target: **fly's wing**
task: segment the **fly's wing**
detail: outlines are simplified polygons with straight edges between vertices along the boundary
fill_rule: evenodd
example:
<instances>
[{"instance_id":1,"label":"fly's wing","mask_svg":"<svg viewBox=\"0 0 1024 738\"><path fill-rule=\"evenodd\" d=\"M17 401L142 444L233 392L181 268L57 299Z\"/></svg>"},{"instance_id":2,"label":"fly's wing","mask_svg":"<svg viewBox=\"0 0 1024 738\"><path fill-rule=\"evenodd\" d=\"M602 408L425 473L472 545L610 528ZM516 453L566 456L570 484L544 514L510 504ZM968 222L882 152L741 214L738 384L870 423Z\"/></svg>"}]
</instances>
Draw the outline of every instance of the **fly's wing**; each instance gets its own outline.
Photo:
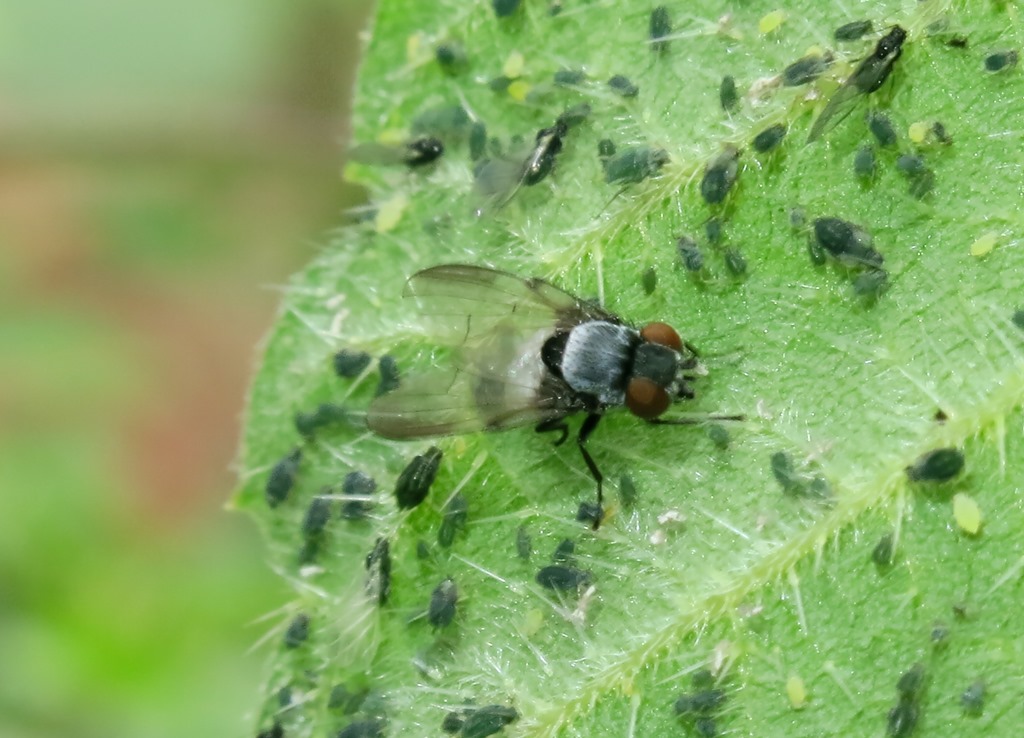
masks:
<instances>
[{"instance_id":1,"label":"fly's wing","mask_svg":"<svg viewBox=\"0 0 1024 738\"><path fill-rule=\"evenodd\" d=\"M832 129L848 116L854 108L861 93L858 87L851 82L852 75L832 96L826 106L816 120L807 139L807 143L812 143L827 131Z\"/></svg>"},{"instance_id":2,"label":"fly's wing","mask_svg":"<svg viewBox=\"0 0 1024 738\"><path fill-rule=\"evenodd\" d=\"M366 419L371 430L385 437L402 439L500 429L532 424L569 414L579 409L577 399L565 384L547 370L540 355L544 344L555 332L591 319L622 321L598 307L583 302L540 279L525 280L505 272L467 265L443 265L419 272L408 281L406 296L416 298L423 313L447 323L449 341L459 349L451 368L408 379L394 391L373 400Z\"/></svg>"}]
</instances>

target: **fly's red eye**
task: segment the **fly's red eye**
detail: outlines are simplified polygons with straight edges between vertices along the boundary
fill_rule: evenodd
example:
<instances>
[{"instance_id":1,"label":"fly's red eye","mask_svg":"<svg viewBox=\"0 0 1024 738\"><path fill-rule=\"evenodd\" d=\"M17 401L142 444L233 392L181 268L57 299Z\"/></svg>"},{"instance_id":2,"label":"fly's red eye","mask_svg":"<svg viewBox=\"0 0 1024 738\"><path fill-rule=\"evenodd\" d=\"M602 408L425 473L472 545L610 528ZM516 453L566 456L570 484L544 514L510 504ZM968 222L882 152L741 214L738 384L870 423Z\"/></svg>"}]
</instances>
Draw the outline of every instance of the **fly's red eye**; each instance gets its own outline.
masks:
<instances>
[{"instance_id":1,"label":"fly's red eye","mask_svg":"<svg viewBox=\"0 0 1024 738\"><path fill-rule=\"evenodd\" d=\"M658 322L653 322L646 325L640 332L641 337L646 341L666 346L678 352L682 351L683 344L679 335L672 327L664 323Z\"/></svg>"},{"instance_id":2,"label":"fly's red eye","mask_svg":"<svg viewBox=\"0 0 1024 738\"><path fill-rule=\"evenodd\" d=\"M635 377L627 384L625 403L630 412L643 419L648 420L658 417L666 411L671 403L671 399L665 389L649 379L641 377Z\"/></svg>"}]
</instances>

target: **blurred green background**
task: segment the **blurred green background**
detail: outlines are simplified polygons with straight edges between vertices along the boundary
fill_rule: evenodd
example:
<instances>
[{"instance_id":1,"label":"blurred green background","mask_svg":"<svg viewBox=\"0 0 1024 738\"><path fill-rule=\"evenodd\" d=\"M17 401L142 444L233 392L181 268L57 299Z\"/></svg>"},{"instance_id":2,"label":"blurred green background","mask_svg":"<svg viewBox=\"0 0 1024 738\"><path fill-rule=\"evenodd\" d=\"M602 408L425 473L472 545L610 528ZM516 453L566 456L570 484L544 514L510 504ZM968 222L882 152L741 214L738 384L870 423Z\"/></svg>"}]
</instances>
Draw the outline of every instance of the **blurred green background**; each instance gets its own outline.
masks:
<instances>
[{"instance_id":1,"label":"blurred green background","mask_svg":"<svg viewBox=\"0 0 1024 738\"><path fill-rule=\"evenodd\" d=\"M268 569L253 525L222 510L235 481L231 468L250 369L277 302L277 286L312 254L322 234L354 200L339 178L358 34L368 11L366 0L15 0L0 5L0 665L0 735L10 738L49 736L250 736L265 655L252 647L269 626L254 621L281 604L288 592Z\"/></svg>"}]
</instances>

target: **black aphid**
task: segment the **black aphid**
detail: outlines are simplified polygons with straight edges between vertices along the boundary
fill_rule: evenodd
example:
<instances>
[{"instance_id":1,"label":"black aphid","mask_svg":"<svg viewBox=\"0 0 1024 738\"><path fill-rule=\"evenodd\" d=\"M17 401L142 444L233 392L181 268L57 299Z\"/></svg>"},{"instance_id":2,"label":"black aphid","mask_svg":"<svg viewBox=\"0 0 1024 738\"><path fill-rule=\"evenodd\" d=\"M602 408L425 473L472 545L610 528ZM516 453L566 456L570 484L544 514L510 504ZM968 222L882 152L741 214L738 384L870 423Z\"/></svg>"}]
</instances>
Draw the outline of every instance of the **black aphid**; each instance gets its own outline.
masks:
<instances>
[{"instance_id":1,"label":"black aphid","mask_svg":"<svg viewBox=\"0 0 1024 738\"><path fill-rule=\"evenodd\" d=\"M302 456L301 449L296 448L285 457L276 463L269 473L265 487L265 495L268 505L272 508L276 507L286 500L296 480Z\"/></svg>"},{"instance_id":2,"label":"black aphid","mask_svg":"<svg viewBox=\"0 0 1024 738\"><path fill-rule=\"evenodd\" d=\"M458 589L454 580L450 577L441 581L437 587L433 590L428 608L427 618L430 623L435 629L445 628L455 619L458 599Z\"/></svg>"},{"instance_id":3,"label":"black aphid","mask_svg":"<svg viewBox=\"0 0 1024 738\"><path fill-rule=\"evenodd\" d=\"M675 703L675 712L679 715L689 715L713 713L724 705L727 696L724 690L717 688L712 688L690 693L680 694Z\"/></svg>"},{"instance_id":4,"label":"black aphid","mask_svg":"<svg viewBox=\"0 0 1024 738\"><path fill-rule=\"evenodd\" d=\"M677 240L677 250L684 267L689 271L694 273L700 272L704 265L704 260L703 253L697 243L684 235Z\"/></svg>"},{"instance_id":5,"label":"black aphid","mask_svg":"<svg viewBox=\"0 0 1024 738\"><path fill-rule=\"evenodd\" d=\"M757 152L764 153L771 151L779 145L785 137L787 130L785 126L781 124L775 124L762 131L755 136L752 143L753 147Z\"/></svg>"},{"instance_id":6,"label":"black aphid","mask_svg":"<svg viewBox=\"0 0 1024 738\"><path fill-rule=\"evenodd\" d=\"M361 374L369 365L372 359L368 353L360 351L354 351L347 349L342 349L335 354L333 358L333 365L335 373L339 376L345 378L354 378Z\"/></svg>"},{"instance_id":7,"label":"black aphid","mask_svg":"<svg viewBox=\"0 0 1024 738\"><path fill-rule=\"evenodd\" d=\"M582 70L562 69L555 72L553 79L554 83L559 86L569 86L567 87L577 86L585 82L587 78L586 72Z\"/></svg>"},{"instance_id":8,"label":"black aphid","mask_svg":"<svg viewBox=\"0 0 1024 738\"><path fill-rule=\"evenodd\" d=\"M298 647L308 639L309 631L310 619L308 615L299 613L290 623L284 635L284 643L285 647L293 649Z\"/></svg>"},{"instance_id":9,"label":"black aphid","mask_svg":"<svg viewBox=\"0 0 1024 738\"><path fill-rule=\"evenodd\" d=\"M341 517L350 520L357 520L365 517L372 506L370 498L376 490L377 485L374 479L360 471L352 471L345 476L342 483L342 495L350 499L343 500L341 507Z\"/></svg>"},{"instance_id":10,"label":"black aphid","mask_svg":"<svg viewBox=\"0 0 1024 738\"><path fill-rule=\"evenodd\" d=\"M507 725L517 720L519 716L518 712L513 708L502 705L488 705L469 712L465 715L461 728L461 738L485 738L499 732Z\"/></svg>"},{"instance_id":11,"label":"black aphid","mask_svg":"<svg viewBox=\"0 0 1024 738\"><path fill-rule=\"evenodd\" d=\"M397 362L391 355L383 355L378 362L378 367L380 378L378 385L375 392L375 396L380 396L397 389L400 385L400 377Z\"/></svg>"},{"instance_id":12,"label":"black aphid","mask_svg":"<svg viewBox=\"0 0 1024 738\"><path fill-rule=\"evenodd\" d=\"M986 688L985 682L981 680L977 680L965 689L960 698L961 707L966 714L976 716L982 714L984 707Z\"/></svg>"},{"instance_id":13,"label":"black aphid","mask_svg":"<svg viewBox=\"0 0 1024 738\"><path fill-rule=\"evenodd\" d=\"M321 429L349 422L352 420L352 416L344 406L332 403L321 403L311 412L297 412L294 418L294 424L297 431L303 438L310 439Z\"/></svg>"},{"instance_id":14,"label":"black aphid","mask_svg":"<svg viewBox=\"0 0 1024 738\"><path fill-rule=\"evenodd\" d=\"M712 423L707 425L705 429L708 437L715 446L723 450L729 447L731 440L731 435L724 425L717 423Z\"/></svg>"},{"instance_id":15,"label":"black aphid","mask_svg":"<svg viewBox=\"0 0 1024 738\"><path fill-rule=\"evenodd\" d=\"M714 244L718 244L722 238L723 224L721 219L716 217L711 217L705 223L705 236L709 243Z\"/></svg>"},{"instance_id":16,"label":"black aphid","mask_svg":"<svg viewBox=\"0 0 1024 738\"><path fill-rule=\"evenodd\" d=\"M350 690L346 684L337 684L332 689L328 701L328 709L337 710L346 715L352 714L359 710L369 693L369 690L365 688Z\"/></svg>"},{"instance_id":17,"label":"black aphid","mask_svg":"<svg viewBox=\"0 0 1024 738\"><path fill-rule=\"evenodd\" d=\"M416 554L418 560L425 561L431 559L431 553L430 546L423 540L421 539L417 541L416 548Z\"/></svg>"},{"instance_id":18,"label":"black aphid","mask_svg":"<svg viewBox=\"0 0 1024 738\"><path fill-rule=\"evenodd\" d=\"M468 515L468 501L462 493L458 492L447 502L442 512L442 521L438 531L438 544L444 548L450 547L454 541L456 534L465 527Z\"/></svg>"},{"instance_id":19,"label":"black aphid","mask_svg":"<svg viewBox=\"0 0 1024 738\"><path fill-rule=\"evenodd\" d=\"M937 649L943 648L947 645L950 633L949 627L941 622L934 623L930 632L930 639L933 646Z\"/></svg>"},{"instance_id":20,"label":"black aphid","mask_svg":"<svg viewBox=\"0 0 1024 738\"><path fill-rule=\"evenodd\" d=\"M873 30L873 24L871 20L862 20L847 23L835 29L833 35L835 42L849 42L858 40Z\"/></svg>"},{"instance_id":21,"label":"black aphid","mask_svg":"<svg viewBox=\"0 0 1024 738\"><path fill-rule=\"evenodd\" d=\"M336 738L381 738L384 736L385 720L378 718L366 720L353 722L338 732Z\"/></svg>"},{"instance_id":22,"label":"black aphid","mask_svg":"<svg viewBox=\"0 0 1024 738\"><path fill-rule=\"evenodd\" d=\"M534 148L524 164L522 179L522 183L528 187L539 183L552 171L558 153L562 150L563 138L568 133L568 125L560 119L554 126L542 129L537 133Z\"/></svg>"},{"instance_id":23,"label":"black aphid","mask_svg":"<svg viewBox=\"0 0 1024 738\"><path fill-rule=\"evenodd\" d=\"M424 110L413 119L410 125L411 133L415 136L432 136L444 139L455 138L461 139L471 122L468 112L460 105L441 105Z\"/></svg>"},{"instance_id":24,"label":"black aphid","mask_svg":"<svg viewBox=\"0 0 1024 738\"><path fill-rule=\"evenodd\" d=\"M562 564L573 564L575 561L575 540L566 538L562 540L556 547L551 558L552 562Z\"/></svg>"},{"instance_id":25,"label":"black aphid","mask_svg":"<svg viewBox=\"0 0 1024 738\"><path fill-rule=\"evenodd\" d=\"M735 182L738 174L738 160L739 152L734 146L728 146L707 165L700 186L701 195L708 204L717 204L723 201Z\"/></svg>"},{"instance_id":26,"label":"black aphid","mask_svg":"<svg viewBox=\"0 0 1024 738\"><path fill-rule=\"evenodd\" d=\"M467 59L464 47L455 41L438 45L435 49L435 58L438 63L445 72L450 75L455 75L462 71L467 66Z\"/></svg>"},{"instance_id":27,"label":"black aphid","mask_svg":"<svg viewBox=\"0 0 1024 738\"><path fill-rule=\"evenodd\" d=\"M521 5L521 0L492 0L492 7L497 18L503 18L511 16Z\"/></svg>"},{"instance_id":28,"label":"black aphid","mask_svg":"<svg viewBox=\"0 0 1024 738\"><path fill-rule=\"evenodd\" d=\"M381 536L375 543L374 547L365 559L365 567L368 573L366 589L371 598L382 605L386 603L390 595L391 587L391 562L389 541Z\"/></svg>"},{"instance_id":29,"label":"black aphid","mask_svg":"<svg viewBox=\"0 0 1024 738\"><path fill-rule=\"evenodd\" d=\"M603 160L610 158L616 153L616 148L614 142L606 138L600 140L598 144L598 156Z\"/></svg>"},{"instance_id":30,"label":"black aphid","mask_svg":"<svg viewBox=\"0 0 1024 738\"><path fill-rule=\"evenodd\" d=\"M920 156L906 154L901 156L897 159L896 166L900 171L909 176L916 176L921 174L926 171L927 167L924 161Z\"/></svg>"},{"instance_id":31,"label":"black aphid","mask_svg":"<svg viewBox=\"0 0 1024 738\"><path fill-rule=\"evenodd\" d=\"M1021 308L1014 311L1013 315L1011 316L1011 320L1016 327L1024 331L1024 308Z\"/></svg>"},{"instance_id":32,"label":"black aphid","mask_svg":"<svg viewBox=\"0 0 1024 738\"><path fill-rule=\"evenodd\" d=\"M591 106L586 103L579 103L564 110L556 119L556 123L564 125L570 129L580 124L590 117L593 111Z\"/></svg>"},{"instance_id":33,"label":"black aphid","mask_svg":"<svg viewBox=\"0 0 1024 738\"><path fill-rule=\"evenodd\" d=\"M999 72L1011 68L1016 65L1019 59L1018 51L1013 50L1007 50L992 53L984 58L984 67L987 72Z\"/></svg>"},{"instance_id":34,"label":"black aphid","mask_svg":"<svg viewBox=\"0 0 1024 738\"><path fill-rule=\"evenodd\" d=\"M716 738L719 734L717 722L713 716L701 715L694 720L694 730L699 738Z\"/></svg>"},{"instance_id":35,"label":"black aphid","mask_svg":"<svg viewBox=\"0 0 1024 738\"><path fill-rule=\"evenodd\" d=\"M893 557L895 554L896 541L892 533L885 533L879 540L871 551L871 561L880 566L890 566L893 562Z\"/></svg>"},{"instance_id":36,"label":"black aphid","mask_svg":"<svg viewBox=\"0 0 1024 738\"><path fill-rule=\"evenodd\" d=\"M488 81L488 86L490 90L496 93L502 93L506 92L508 88L515 79L502 75L500 75Z\"/></svg>"},{"instance_id":37,"label":"black aphid","mask_svg":"<svg viewBox=\"0 0 1024 738\"><path fill-rule=\"evenodd\" d=\"M574 567L562 565L550 565L540 569L536 576L537 583L546 588L558 591L564 591L577 590L580 586L590 582L590 573Z\"/></svg>"},{"instance_id":38,"label":"black aphid","mask_svg":"<svg viewBox=\"0 0 1024 738\"><path fill-rule=\"evenodd\" d=\"M884 259L880 253L873 248L871 236L863 228L847 221L832 217L819 218L814 221L814 233L817 243L831 256L843 264L849 266L862 266L881 267Z\"/></svg>"},{"instance_id":39,"label":"black aphid","mask_svg":"<svg viewBox=\"0 0 1024 738\"><path fill-rule=\"evenodd\" d=\"M636 504L637 496L637 492L635 484L631 476L627 474L623 474L620 478L619 483L619 498L622 508L629 510Z\"/></svg>"},{"instance_id":40,"label":"black aphid","mask_svg":"<svg viewBox=\"0 0 1024 738\"><path fill-rule=\"evenodd\" d=\"M725 75L721 81L719 91L719 98L720 104L724 111L728 113L732 113L737 109L739 102L739 97L734 77L730 75Z\"/></svg>"},{"instance_id":41,"label":"black aphid","mask_svg":"<svg viewBox=\"0 0 1024 738\"><path fill-rule=\"evenodd\" d=\"M333 503L329 498L318 496L313 498L304 516L302 524L302 533L304 537L309 538L315 537L322 533L330 519Z\"/></svg>"},{"instance_id":42,"label":"black aphid","mask_svg":"<svg viewBox=\"0 0 1024 738\"><path fill-rule=\"evenodd\" d=\"M407 143L404 163L413 168L426 165L435 161L444 153L444 144L440 139L433 137L421 137Z\"/></svg>"},{"instance_id":43,"label":"black aphid","mask_svg":"<svg viewBox=\"0 0 1024 738\"><path fill-rule=\"evenodd\" d=\"M901 698L916 699L920 696L925 683L926 674L924 666L920 663L916 663L908 670L901 675L897 682L896 689Z\"/></svg>"},{"instance_id":44,"label":"black aphid","mask_svg":"<svg viewBox=\"0 0 1024 738\"><path fill-rule=\"evenodd\" d=\"M953 141L944 124L940 121L936 121L932 124L931 131L932 133L939 142L945 145L950 145Z\"/></svg>"},{"instance_id":45,"label":"black aphid","mask_svg":"<svg viewBox=\"0 0 1024 738\"><path fill-rule=\"evenodd\" d=\"M795 470L791 457L786 453L781 451L773 454L770 461L771 468L773 475L785 493L794 495L802 493L806 488L807 480Z\"/></svg>"},{"instance_id":46,"label":"black aphid","mask_svg":"<svg viewBox=\"0 0 1024 738\"><path fill-rule=\"evenodd\" d=\"M920 709L918 704L915 700L901 699L896 706L891 709L887 718L887 735L893 738L906 738L911 735L915 729L919 719Z\"/></svg>"},{"instance_id":47,"label":"black aphid","mask_svg":"<svg viewBox=\"0 0 1024 738\"><path fill-rule=\"evenodd\" d=\"M815 122L808 137L808 143L812 142L822 135L828 127L837 123L848 115L857 99L878 90L891 73L902 52L902 46L907 36L906 31L899 26L894 26L877 44L873 52L861 62L833 95L824 109Z\"/></svg>"},{"instance_id":48,"label":"black aphid","mask_svg":"<svg viewBox=\"0 0 1024 738\"><path fill-rule=\"evenodd\" d=\"M579 504L576 515L576 521L590 524L596 531L604 517L604 511L600 503L593 501L584 501Z\"/></svg>"},{"instance_id":49,"label":"black aphid","mask_svg":"<svg viewBox=\"0 0 1024 738\"><path fill-rule=\"evenodd\" d=\"M454 735L460 732L464 722L463 716L457 712L452 711L445 714L441 727L442 731L450 735Z\"/></svg>"},{"instance_id":50,"label":"black aphid","mask_svg":"<svg viewBox=\"0 0 1024 738\"><path fill-rule=\"evenodd\" d=\"M657 270L652 266L644 270L641 276L641 285L646 295L652 295L657 286Z\"/></svg>"},{"instance_id":51,"label":"black aphid","mask_svg":"<svg viewBox=\"0 0 1024 738\"><path fill-rule=\"evenodd\" d=\"M638 183L657 174L663 165L669 161L669 156L665 150L644 146L626 148L613 157L608 159L605 165L605 182L610 183Z\"/></svg>"},{"instance_id":52,"label":"black aphid","mask_svg":"<svg viewBox=\"0 0 1024 738\"><path fill-rule=\"evenodd\" d=\"M784 69L782 75L782 84L787 87L800 86L811 83L825 72L834 59L830 54L825 55L811 54L795 61Z\"/></svg>"},{"instance_id":53,"label":"black aphid","mask_svg":"<svg viewBox=\"0 0 1024 738\"><path fill-rule=\"evenodd\" d=\"M517 528L516 537L516 546L517 556L523 560L529 560L532 554L532 541L528 530L525 525L521 525Z\"/></svg>"},{"instance_id":54,"label":"black aphid","mask_svg":"<svg viewBox=\"0 0 1024 738\"><path fill-rule=\"evenodd\" d=\"M855 294L862 297L867 298L869 302L878 298L887 291L890 285L888 273L886 270L872 267L863 271L856 276L853 281L853 289Z\"/></svg>"},{"instance_id":55,"label":"black aphid","mask_svg":"<svg viewBox=\"0 0 1024 738\"><path fill-rule=\"evenodd\" d=\"M941 448L926 453L918 458L913 465L908 466L905 470L908 477L912 482L946 482L958 475L962 471L964 464L964 454L956 448Z\"/></svg>"},{"instance_id":56,"label":"black aphid","mask_svg":"<svg viewBox=\"0 0 1024 738\"><path fill-rule=\"evenodd\" d=\"M723 255L725 264L728 271L735 277L740 277L746 274L747 270L747 262L742 253L736 247L730 247L725 249Z\"/></svg>"},{"instance_id":57,"label":"black aphid","mask_svg":"<svg viewBox=\"0 0 1024 738\"><path fill-rule=\"evenodd\" d=\"M436 447L430 447L425 454L415 456L400 474L395 486L395 496L399 509L411 509L421 504L426 497L436 476L442 456L441 450Z\"/></svg>"},{"instance_id":58,"label":"black aphid","mask_svg":"<svg viewBox=\"0 0 1024 738\"><path fill-rule=\"evenodd\" d=\"M618 95L625 98L632 98L637 96L639 92L639 87L628 78L622 75L613 75L607 82L609 88Z\"/></svg>"},{"instance_id":59,"label":"black aphid","mask_svg":"<svg viewBox=\"0 0 1024 738\"><path fill-rule=\"evenodd\" d=\"M789 221L790 227L794 230L802 230L806 223L806 212L802 206L794 206L789 211Z\"/></svg>"},{"instance_id":60,"label":"black aphid","mask_svg":"<svg viewBox=\"0 0 1024 738\"><path fill-rule=\"evenodd\" d=\"M887 147L895 146L898 140L897 132L890 119L885 114L875 112L869 114L867 118L868 128L879 144L880 146Z\"/></svg>"},{"instance_id":61,"label":"black aphid","mask_svg":"<svg viewBox=\"0 0 1024 738\"><path fill-rule=\"evenodd\" d=\"M854 172L858 178L866 180L874 177L876 170L876 158L874 148L868 144L859 148L854 157Z\"/></svg>"},{"instance_id":62,"label":"black aphid","mask_svg":"<svg viewBox=\"0 0 1024 738\"><path fill-rule=\"evenodd\" d=\"M669 12L666 6L658 6L651 11L649 26L649 33L652 50L659 53L663 53L668 50L669 42L666 38L672 34L672 24Z\"/></svg>"},{"instance_id":63,"label":"black aphid","mask_svg":"<svg viewBox=\"0 0 1024 738\"><path fill-rule=\"evenodd\" d=\"M469 153L471 161L475 162L481 159L485 154L487 141L487 129L485 124L481 121L475 121L470 129L469 138Z\"/></svg>"}]
</instances>

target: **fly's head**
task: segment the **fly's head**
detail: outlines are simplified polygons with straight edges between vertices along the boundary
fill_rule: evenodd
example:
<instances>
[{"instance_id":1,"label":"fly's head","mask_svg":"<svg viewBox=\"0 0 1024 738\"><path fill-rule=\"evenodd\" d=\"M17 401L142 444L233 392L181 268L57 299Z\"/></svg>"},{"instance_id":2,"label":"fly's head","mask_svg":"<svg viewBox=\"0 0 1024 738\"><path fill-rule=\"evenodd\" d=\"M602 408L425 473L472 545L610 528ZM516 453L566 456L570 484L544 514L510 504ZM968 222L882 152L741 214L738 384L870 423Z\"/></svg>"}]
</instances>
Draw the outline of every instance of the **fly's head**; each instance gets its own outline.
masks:
<instances>
[{"instance_id":1,"label":"fly's head","mask_svg":"<svg viewBox=\"0 0 1024 738\"><path fill-rule=\"evenodd\" d=\"M645 420L655 419L664 413L675 400L692 398L694 394L687 381L700 375L702 368L692 347L684 343L676 331L666 323L654 322L646 325L640 332L641 342L635 349L632 366L626 388L625 404L630 412Z\"/></svg>"}]
</instances>

